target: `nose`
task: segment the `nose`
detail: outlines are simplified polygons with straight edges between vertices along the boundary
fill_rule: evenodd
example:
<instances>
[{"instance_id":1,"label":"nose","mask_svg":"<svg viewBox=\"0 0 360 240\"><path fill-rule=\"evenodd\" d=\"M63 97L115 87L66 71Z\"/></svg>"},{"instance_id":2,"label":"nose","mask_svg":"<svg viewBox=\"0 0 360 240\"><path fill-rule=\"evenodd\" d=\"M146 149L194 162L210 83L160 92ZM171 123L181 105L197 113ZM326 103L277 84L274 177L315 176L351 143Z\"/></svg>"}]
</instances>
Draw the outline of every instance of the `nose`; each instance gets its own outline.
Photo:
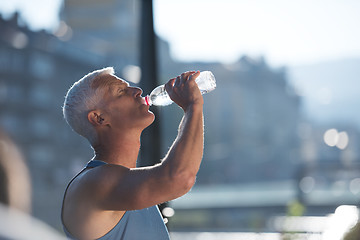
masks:
<instances>
[{"instance_id":1,"label":"nose","mask_svg":"<svg viewBox=\"0 0 360 240\"><path fill-rule=\"evenodd\" d=\"M137 87L131 87L134 93L135 98L136 97L141 96L143 92L141 88Z\"/></svg>"}]
</instances>

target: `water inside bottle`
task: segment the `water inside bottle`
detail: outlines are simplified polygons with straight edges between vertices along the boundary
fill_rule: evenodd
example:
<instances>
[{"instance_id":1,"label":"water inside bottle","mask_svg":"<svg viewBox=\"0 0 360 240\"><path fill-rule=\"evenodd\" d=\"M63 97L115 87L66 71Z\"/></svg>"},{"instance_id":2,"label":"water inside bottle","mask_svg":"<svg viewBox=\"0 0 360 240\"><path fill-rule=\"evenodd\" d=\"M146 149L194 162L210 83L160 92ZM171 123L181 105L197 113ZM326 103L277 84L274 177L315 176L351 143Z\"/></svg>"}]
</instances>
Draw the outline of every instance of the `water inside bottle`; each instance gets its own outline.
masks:
<instances>
[{"instance_id":1,"label":"water inside bottle","mask_svg":"<svg viewBox=\"0 0 360 240\"><path fill-rule=\"evenodd\" d=\"M157 94L151 95L150 94L150 99L153 105L160 106L164 106L169 105L173 102L172 101L166 92L167 91L163 91Z\"/></svg>"},{"instance_id":2,"label":"water inside bottle","mask_svg":"<svg viewBox=\"0 0 360 240\"><path fill-rule=\"evenodd\" d=\"M164 85L160 85L151 92L150 95L146 96L145 99L145 100L148 106L149 105L164 106L169 105L173 102L172 101L168 95L164 87Z\"/></svg>"},{"instance_id":3,"label":"water inside bottle","mask_svg":"<svg viewBox=\"0 0 360 240\"><path fill-rule=\"evenodd\" d=\"M164 85L159 85L161 86L156 87L145 99L147 105L165 106L168 105L172 104L173 102L168 95L164 87ZM204 71L203 73L202 71L196 80L197 85L198 84L201 94L205 94L209 92L210 92L216 88L216 81L214 75L209 71Z\"/></svg>"}]
</instances>

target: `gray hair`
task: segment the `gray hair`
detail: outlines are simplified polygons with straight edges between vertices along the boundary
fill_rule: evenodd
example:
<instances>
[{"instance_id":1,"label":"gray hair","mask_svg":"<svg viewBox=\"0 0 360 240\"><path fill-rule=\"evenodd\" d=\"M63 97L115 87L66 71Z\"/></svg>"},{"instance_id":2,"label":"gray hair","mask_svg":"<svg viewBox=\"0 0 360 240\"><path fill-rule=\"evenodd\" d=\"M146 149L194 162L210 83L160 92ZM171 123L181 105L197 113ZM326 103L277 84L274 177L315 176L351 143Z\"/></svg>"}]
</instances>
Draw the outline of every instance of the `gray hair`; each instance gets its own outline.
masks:
<instances>
[{"instance_id":1,"label":"gray hair","mask_svg":"<svg viewBox=\"0 0 360 240\"><path fill-rule=\"evenodd\" d=\"M101 87L94 87L94 81L100 78L101 76L114 74L114 70L113 67L107 67L102 69L91 72L86 75L78 81L73 84L68 91L65 97L63 108L63 114L66 121L75 132L84 137L92 144L96 141L97 138L95 130L91 124L88 120L87 116L90 111L95 109L103 96L101 93Z\"/></svg>"}]
</instances>

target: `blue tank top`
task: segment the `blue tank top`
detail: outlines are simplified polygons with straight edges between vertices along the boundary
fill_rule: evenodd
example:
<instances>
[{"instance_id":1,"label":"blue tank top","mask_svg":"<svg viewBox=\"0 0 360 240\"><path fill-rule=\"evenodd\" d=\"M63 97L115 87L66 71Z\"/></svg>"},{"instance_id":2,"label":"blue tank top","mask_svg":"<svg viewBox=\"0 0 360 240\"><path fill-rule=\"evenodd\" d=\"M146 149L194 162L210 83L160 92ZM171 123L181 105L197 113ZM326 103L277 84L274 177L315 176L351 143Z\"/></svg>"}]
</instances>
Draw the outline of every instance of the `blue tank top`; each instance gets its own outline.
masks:
<instances>
[{"instance_id":1,"label":"blue tank top","mask_svg":"<svg viewBox=\"0 0 360 240\"><path fill-rule=\"evenodd\" d=\"M113 229L106 234L97 240L164 240L168 240L170 239L168 231L164 223L163 219L157 206L153 206L151 207L139 210L126 211L123 216ZM83 170L103 165L108 163L97 160L91 160ZM63 228L65 233L69 239L75 239L67 230L63 223ZM78 175L73 178L74 179L82 172L82 170ZM68 186L70 185L73 180L71 180ZM64 194L66 194L67 188Z\"/></svg>"}]
</instances>

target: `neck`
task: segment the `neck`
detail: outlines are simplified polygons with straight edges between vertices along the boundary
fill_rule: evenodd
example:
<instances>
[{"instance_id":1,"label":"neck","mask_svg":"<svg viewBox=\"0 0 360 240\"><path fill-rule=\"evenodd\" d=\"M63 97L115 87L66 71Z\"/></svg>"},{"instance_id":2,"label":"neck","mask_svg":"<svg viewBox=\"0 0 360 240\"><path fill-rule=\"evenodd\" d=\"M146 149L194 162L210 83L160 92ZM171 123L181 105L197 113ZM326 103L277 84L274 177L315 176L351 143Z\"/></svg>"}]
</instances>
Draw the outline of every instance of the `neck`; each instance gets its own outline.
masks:
<instances>
[{"instance_id":1,"label":"neck","mask_svg":"<svg viewBox=\"0 0 360 240\"><path fill-rule=\"evenodd\" d=\"M95 154L93 160L100 160L112 164L120 165L124 166L128 168L135 168L140 147L140 138L141 132L137 134L135 133L128 134L114 133L100 136L98 144L93 146Z\"/></svg>"}]
</instances>

